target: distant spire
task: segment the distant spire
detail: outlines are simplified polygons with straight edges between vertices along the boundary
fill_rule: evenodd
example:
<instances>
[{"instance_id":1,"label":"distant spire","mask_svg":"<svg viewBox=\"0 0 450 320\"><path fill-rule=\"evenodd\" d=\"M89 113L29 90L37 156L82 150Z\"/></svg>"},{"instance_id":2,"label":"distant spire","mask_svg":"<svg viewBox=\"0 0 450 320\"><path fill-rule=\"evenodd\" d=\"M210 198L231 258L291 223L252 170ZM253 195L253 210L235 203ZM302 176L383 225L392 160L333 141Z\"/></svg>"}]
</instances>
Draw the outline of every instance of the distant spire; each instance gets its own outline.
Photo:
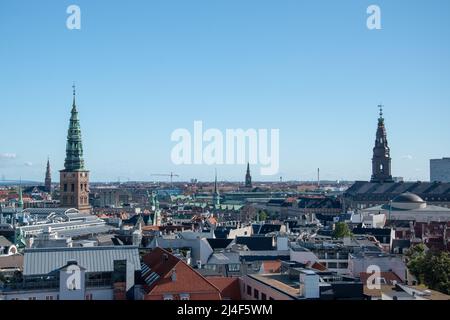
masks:
<instances>
[{"instance_id":1,"label":"distant spire","mask_svg":"<svg viewBox=\"0 0 450 320\"><path fill-rule=\"evenodd\" d=\"M379 112L378 124L376 134L375 144L373 149L372 166L372 171L371 182L383 183L384 182L394 182L391 173L391 166L390 149L388 145L386 129L383 116L383 108L384 106L380 104L378 107L380 111Z\"/></svg>"},{"instance_id":2,"label":"distant spire","mask_svg":"<svg viewBox=\"0 0 450 320\"><path fill-rule=\"evenodd\" d=\"M252 178L251 176L249 163L248 161L247 168L245 179L245 187L251 189L252 187Z\"/></svg>"},{"instance_id":3,"label":"distant spire","mask_svg":"<svg viewBox=\"0 0 450 320\"><path fill-rule=\"evenodd\" d=\"M214 189L214 193L217 194L218 194L217 181L217 169L215 169L215 176Z\"/></svg>"},{"instance_id":4,"label":"distant spire","mask_svg":"<svg viewBox=\"0 0 450 320\"><path fill-rule=\"evenodd\" d=\"M18 207L21 209L23 209L24 205L22 191L22 187L21 185L22 183L20 179L19 191L17 192L19 193L18 198Z\"/></svg>"},{"instance_id":5,"label":"distant spire","mask_svg":"<svg viewBox=\"0 0 450 320\"><path fill-rule=\"evenodd\" d=\"M214 205L220 205L220 196L217 181L217 169L215 169L215 180L214 184L213 201Z\"/></svg>"},{"instance_id":6,"label":"distant spire","mask_svg":"<svg viewBox=\"0 0 450 320\"><path fill-rule=\"evenodd\" d=\"M47 192L51 192L51 170L50 166L49 157L48 157L46 170L45 179L45 191Z\"/></svg>"}]
</instances>

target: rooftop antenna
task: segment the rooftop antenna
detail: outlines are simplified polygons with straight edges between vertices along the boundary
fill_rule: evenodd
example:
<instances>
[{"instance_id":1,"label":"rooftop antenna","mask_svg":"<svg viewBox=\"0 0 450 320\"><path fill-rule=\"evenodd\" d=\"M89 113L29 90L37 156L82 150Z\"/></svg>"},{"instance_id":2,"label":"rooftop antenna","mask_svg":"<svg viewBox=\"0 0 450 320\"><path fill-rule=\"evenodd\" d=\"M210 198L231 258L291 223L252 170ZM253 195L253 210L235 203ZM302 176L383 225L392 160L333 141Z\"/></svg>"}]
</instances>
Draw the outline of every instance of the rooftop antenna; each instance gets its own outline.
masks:
<instances>
[{"instance_id":1,"label":"rooftop antenna","mask_svg":"<svg viewBox=\"0 0 450 320\"><path fill-rule=\"evenodd\" d=\"M318 168L317 171L317 185L319 189L320 187L320 168Z\"/></svg>"}]
</instances>

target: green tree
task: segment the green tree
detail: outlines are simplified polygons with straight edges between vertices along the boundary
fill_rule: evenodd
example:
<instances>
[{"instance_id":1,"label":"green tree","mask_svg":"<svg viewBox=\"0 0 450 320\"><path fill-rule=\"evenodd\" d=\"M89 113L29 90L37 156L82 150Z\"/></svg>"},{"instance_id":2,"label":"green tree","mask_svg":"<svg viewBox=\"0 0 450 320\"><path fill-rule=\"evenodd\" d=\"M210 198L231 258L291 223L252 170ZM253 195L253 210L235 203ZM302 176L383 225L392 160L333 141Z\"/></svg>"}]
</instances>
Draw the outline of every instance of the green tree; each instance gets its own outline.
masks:
<instances>
[{"instance_id":1,"label":"green tree","mask_svg":"<svg viewBox=\"0 0 450 320\"><path fill-rule=\"evenodd\" d=\"M343 239L341 238L347 237L352 235L351 231L348 225L344 222L339 222L335 224L335 228L333 233L333 237L339 239Z\"/></svg>"},{"instance_id":2,"label":"green tree","mask_svg":"<svg viewBox=\"0 0 450 320\"><path fill-rule=\"evenodd\" d=\"M268 217L268 214L264 211L259 211L259 220L262 221L266 221Z\"/></svg>"},{"instance_id":3,"label":"green tree","mask_svg":"<svg viewBox=\"0 0 450 320\"><path fill-rule=\"evenodd\" d=\"M424 284L431 289L442 292L446 294L450 294L450 256L448 252L434 252L430 250L426 252L426 247L423 244L412 247L406 255L408 260L407 266L410 271L418 280L422 284Z\"/></svg>"}]
</instances>

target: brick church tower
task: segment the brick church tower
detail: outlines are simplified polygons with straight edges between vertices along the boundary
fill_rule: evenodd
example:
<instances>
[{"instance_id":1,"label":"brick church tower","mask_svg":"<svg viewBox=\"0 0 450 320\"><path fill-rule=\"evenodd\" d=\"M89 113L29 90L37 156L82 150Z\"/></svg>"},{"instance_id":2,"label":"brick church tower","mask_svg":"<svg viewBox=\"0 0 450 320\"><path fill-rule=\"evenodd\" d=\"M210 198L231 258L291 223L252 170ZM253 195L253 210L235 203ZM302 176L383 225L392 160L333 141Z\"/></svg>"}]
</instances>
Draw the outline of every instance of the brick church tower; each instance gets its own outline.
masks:
<instances>
[{"instance_id":1,"label":"brick church tower","mask_svg":"<svg viewBox=\"0 0 450 320\"><path fill-rule=\"evenodd\" d=\"M378 126L377 128L375 145L373 149L372 167L372 171L371 182L383 183L384 182L394 182L391 173L391 166L390 149L388 145L386 130L384 122L383 114L383 110L381 105L379 105L380 111L378 121Z\"/></svg>"},{"instance_id":2,"label":"brick church tower","mask_svg":"<svg viewBox=\"0 0 450 320\"><path fill-rule=\"evenodd\" d=\"M75 208L83 212L90 212L91 208L89 204L89 171L85 169L84 165L81 132L75 100L75 86L73 86L73 102L69 127L68 132L66 150L66 156L64 165L64 169L60 171L60 207L69 208Z\"/></svg>"}]
</instances>

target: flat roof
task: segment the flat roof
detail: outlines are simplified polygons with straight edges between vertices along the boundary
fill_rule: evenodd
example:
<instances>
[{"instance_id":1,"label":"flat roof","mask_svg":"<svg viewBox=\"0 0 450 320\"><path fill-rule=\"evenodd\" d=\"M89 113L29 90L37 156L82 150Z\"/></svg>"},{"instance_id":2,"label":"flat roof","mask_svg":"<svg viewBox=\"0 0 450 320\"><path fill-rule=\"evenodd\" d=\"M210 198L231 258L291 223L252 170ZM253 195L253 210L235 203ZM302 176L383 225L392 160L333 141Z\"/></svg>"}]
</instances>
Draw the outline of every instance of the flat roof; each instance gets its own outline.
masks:
<instances>
[{"instance_id":1,"label":"flat roof","mask_svg":"<svg viewBox=\"0 0 450 320\"><path fill-rule=\"evenodd\" d=\"M248 274L247 276L265 284L269 286L283 294L285 294L295 299L300 298L300 286L299 281L293 280L295 279L290 279L287 274L276 273L278 274L265 274L261 275L253 274Z\"/></svg>"}]
</instances>

